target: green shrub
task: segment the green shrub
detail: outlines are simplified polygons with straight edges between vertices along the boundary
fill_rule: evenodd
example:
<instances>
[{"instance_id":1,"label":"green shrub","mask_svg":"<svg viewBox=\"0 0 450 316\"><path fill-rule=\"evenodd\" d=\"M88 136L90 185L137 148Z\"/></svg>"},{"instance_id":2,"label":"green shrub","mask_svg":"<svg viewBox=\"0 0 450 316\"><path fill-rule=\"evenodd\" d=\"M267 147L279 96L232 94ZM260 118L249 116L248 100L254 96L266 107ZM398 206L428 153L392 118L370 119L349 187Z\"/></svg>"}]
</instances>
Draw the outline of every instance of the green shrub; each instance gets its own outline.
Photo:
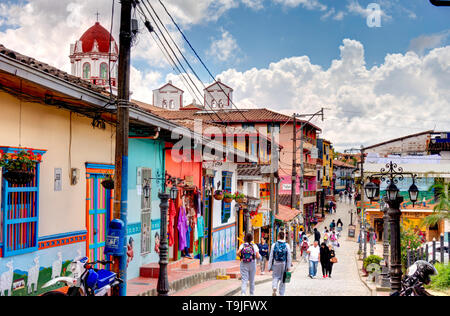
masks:
<instances>
[{"instance_id":1,"label":"green shrub","mask_svg":"<svg viewBox=\"0 0 450 316\"><path fill-rule=\"evenodd\" d=\"M434 276L431 277L431 282L430 287L435 290L448 290L450 287L450 266L448 263L447 265L441 264L436 264L435 266L438 272L438 275Z\"/></svg>"},{"instance_id":2,"label":"green shrub","mask_svg":"<svg viewBox=\"0 0 450 316\"><path fill-rule=\"evenodd\" d=\"M364 259L363 266L366 271L367 267L367 266L373 263L380 264L380 262L384 259L380 257L375 255L371 255L367 257Z\"/></svg>"}]
</instances>

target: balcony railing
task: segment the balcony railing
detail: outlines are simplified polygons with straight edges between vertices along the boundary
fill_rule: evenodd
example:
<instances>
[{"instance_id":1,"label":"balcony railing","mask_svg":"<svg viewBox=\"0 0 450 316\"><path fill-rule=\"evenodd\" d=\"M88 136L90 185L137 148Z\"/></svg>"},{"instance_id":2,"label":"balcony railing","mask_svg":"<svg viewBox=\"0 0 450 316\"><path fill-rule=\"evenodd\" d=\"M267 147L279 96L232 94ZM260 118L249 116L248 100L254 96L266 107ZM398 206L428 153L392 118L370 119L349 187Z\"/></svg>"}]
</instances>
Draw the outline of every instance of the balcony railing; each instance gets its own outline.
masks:
<instances>
[{"instance_id":1,"label":"balcony railing","mask_svg":"<svg viewBox=\"0 0 450 316\"><path fill-rule=\"evenodd\" d=\"M304 191L304 197L311 197L316 196L316 191Z\"/></svg>"}]
</instances>

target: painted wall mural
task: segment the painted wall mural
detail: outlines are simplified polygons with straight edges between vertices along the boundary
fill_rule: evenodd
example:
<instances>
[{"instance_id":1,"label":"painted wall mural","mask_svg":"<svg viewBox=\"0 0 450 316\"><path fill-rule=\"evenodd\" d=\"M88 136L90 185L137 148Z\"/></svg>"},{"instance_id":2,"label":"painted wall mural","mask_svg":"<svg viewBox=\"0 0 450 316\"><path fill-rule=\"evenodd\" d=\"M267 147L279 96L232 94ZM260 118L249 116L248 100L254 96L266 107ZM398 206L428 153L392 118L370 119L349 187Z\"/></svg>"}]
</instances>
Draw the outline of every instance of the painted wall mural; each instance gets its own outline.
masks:
<instances>
[{"instance_id":1,"label":"painted wall mural","mask_svg":"<svg viewBox=\"0 0 450 316\"><path fill-rule=\"evenodd\" d=\"M33 296L40 295L45 292L59 288L60 285L43 289L42 286L47 282L57 277L70 275L70 271L67 269L70 263L76 258L84 255L86 251L84 242L80 242L57 247L43 249L32 253L4 258L0 258L0 296Z\"/></svg>"},{"instance_id":2,"label":"painted wall mural","mask_svg":"<svg viewBox=\"0 0 450 316\"><path fill-rule=\"evenodd\" d=\"M232 227L229 225L225 227L217 229L213 234L212 239L213 237L213 255L212 262L229 261L235 259L236 255L236 244L235 235L236 229L233 223Z\"/></svg>"}]
</instances>

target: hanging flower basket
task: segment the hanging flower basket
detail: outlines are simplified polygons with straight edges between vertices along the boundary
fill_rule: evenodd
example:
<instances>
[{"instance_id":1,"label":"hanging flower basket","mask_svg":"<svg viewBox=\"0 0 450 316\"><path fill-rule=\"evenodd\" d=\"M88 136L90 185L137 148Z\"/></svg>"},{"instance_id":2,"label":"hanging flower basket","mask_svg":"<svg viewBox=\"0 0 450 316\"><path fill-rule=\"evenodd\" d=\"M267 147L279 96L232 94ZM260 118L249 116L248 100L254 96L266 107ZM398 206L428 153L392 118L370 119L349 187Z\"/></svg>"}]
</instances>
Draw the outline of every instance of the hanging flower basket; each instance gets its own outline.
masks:
<instances>
[{"instance_id":1,"label":"hanging flower basket","mask_svg":"<svg viewBox=\"0 0 450 316\"><path fill-rule=\"evenodd\" d=\"M101 183L104 188L108 190L113 190L114 188L114 181L113 179L109 174Z\"/></svg>"},{"instance_id":2,"label":"hanging flower basket","mask_svg":"<svg viewBox=\"0 0 450 316\"><path fill-rule=\"evenodd\" d=\"M234 195L233 195L229 193L225 193L223 199L224 202L227 203L231 203L234 199Z\"/></svg>"},{"instance_id":3,"label":"hanging flower basket","mask_svg":"<svg viewBox=\"0 0 450 316\"><path fill-rule=\"evenodd\" d=\"M240 204L242 204L246 202L246 199L244 194L237 192L236 192L234 196L235 201Z\"/></svg>"},{"instance_id":4,"label":"hanging flower basket","mask_svg":"<svg viewBox=\"0 0 450 316\"><path fill-rule=\"evenodd\" d=\"M24 185L28 184L34 180L35 174L32 172L24 170L11 170L3 173L3 177L11 184L20 185Z\"/></svg>"},{"instance_id":5,"label":"hanging flower basket","mask_svg":"<svg viewBox=\"0 0 450 316\"><path fill-rule=\"evenodd\" d=\"M221 201L219 200L223 200L224 196L223 191L219 190L217 190L216 192L215 190L214 197L215 199Z\"/></svg>"},{"instance_id":6,"label":"hanging flower basket","mask_svg":"<svg viewBox=\"0 0 450 316\"><path fill-rule=\"evenodd\" d=\"M35 175L34 171L39 158L31 152L22 151L19 153L13 153L3 154L0 160L0 166L3 170L3 176L9 183L17 185L24 185L28 184L33 181Z\"/></svg>"}]
</instances>

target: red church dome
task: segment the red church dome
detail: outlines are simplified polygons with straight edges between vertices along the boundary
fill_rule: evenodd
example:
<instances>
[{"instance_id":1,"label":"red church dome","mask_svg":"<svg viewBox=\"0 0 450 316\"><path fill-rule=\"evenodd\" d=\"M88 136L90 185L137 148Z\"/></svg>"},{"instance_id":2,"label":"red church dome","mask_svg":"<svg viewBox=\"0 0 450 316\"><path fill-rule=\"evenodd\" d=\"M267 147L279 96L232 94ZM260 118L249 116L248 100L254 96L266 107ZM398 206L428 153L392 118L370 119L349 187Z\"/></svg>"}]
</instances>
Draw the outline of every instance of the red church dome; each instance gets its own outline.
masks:
<instances>
[{"instance_id":1,"label":"red church dome","mask_svg":"<svg viewBox=\"0 0 450 316\"><path fill-rule=\"evenodd\" d=\"M84 33L80 39L82 43L82 49L83 53L87 53L91 52L94 46L94 41L97 41L98 45L98 49L100 53L109 53L110 39L115 42L113 37L110 38L110 33L102 26L101 26L99 22L96 22L95 25L90 28ZM116 45L116 51L118 51L117 43Z\"/></svg>"}]
</instances>

